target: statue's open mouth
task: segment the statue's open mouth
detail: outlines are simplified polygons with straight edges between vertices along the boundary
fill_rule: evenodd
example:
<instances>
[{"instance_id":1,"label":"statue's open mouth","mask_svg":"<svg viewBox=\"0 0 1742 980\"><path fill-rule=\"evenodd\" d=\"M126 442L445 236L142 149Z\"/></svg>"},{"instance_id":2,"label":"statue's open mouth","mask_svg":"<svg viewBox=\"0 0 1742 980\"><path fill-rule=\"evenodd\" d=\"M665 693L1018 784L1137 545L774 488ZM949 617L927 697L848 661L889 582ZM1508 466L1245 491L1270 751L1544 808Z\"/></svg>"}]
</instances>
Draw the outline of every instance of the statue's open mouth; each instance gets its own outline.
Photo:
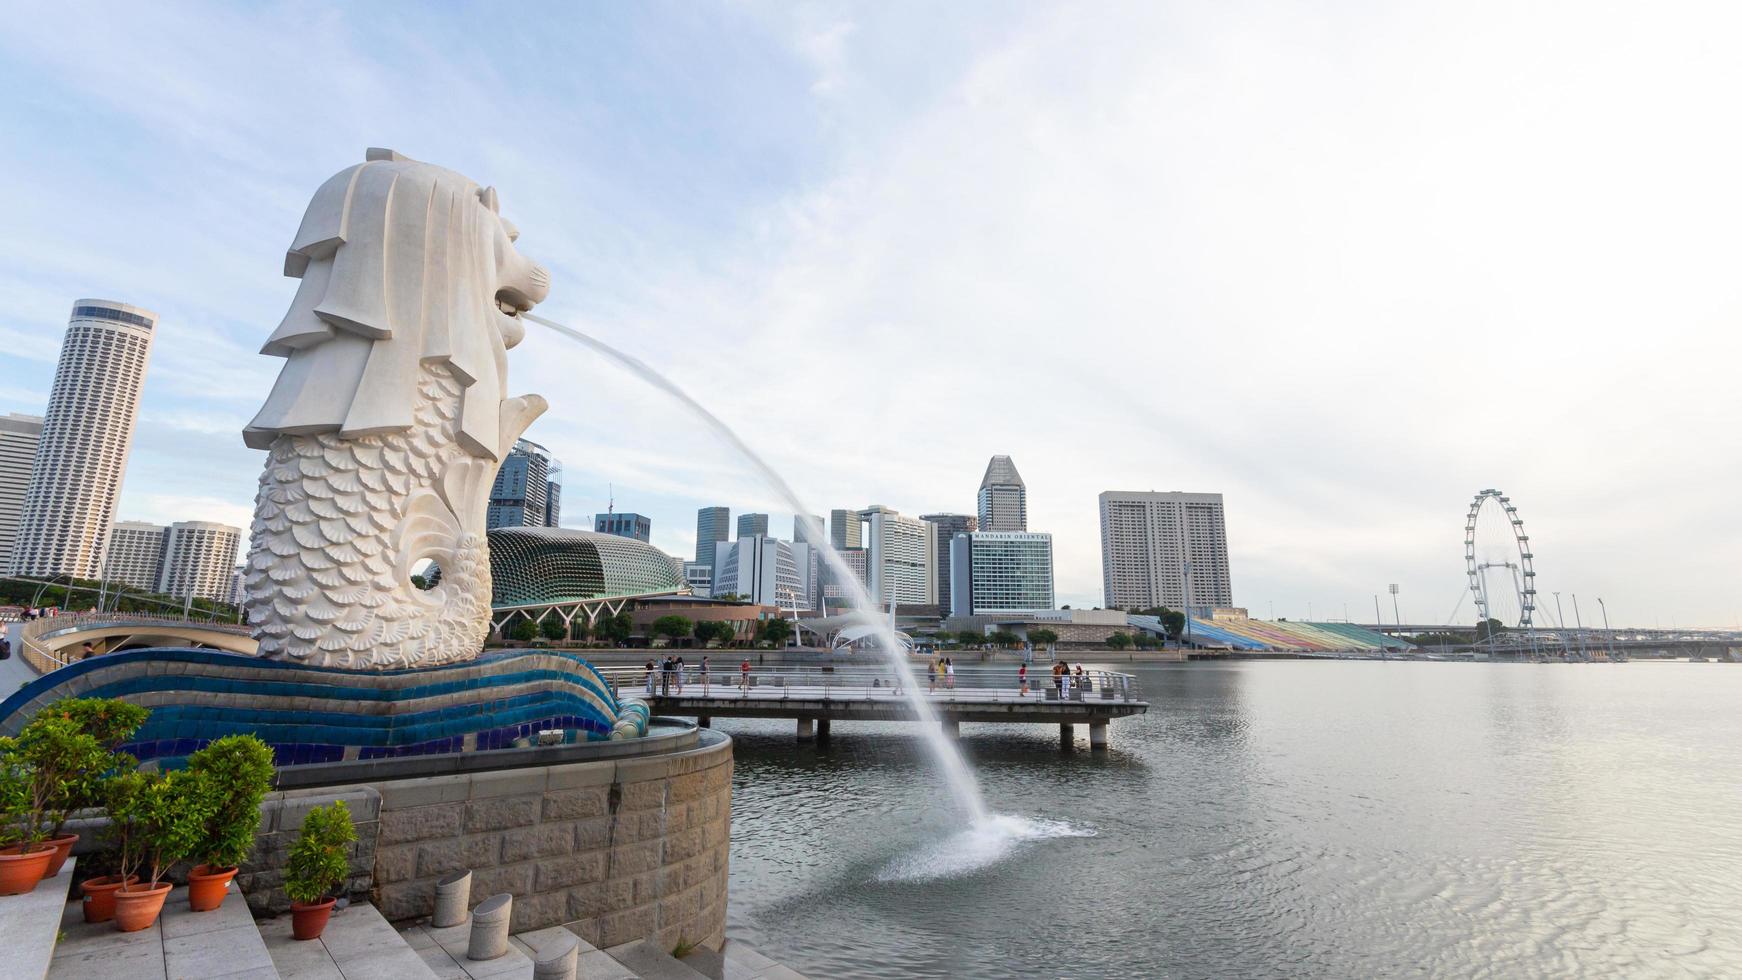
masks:
<instances>
[{"instance_id":1,"label":"statue's open mouth","mask_svg":"<svg viewBox=\"0 0 1742 980\"><path fill-rule=\"evenodd\" d=\"M505 288L498 291L494 298L498 308L503 314L514 317L533 308L534 303L517 290L510 288Z\"/></svg>"}]
</instances>

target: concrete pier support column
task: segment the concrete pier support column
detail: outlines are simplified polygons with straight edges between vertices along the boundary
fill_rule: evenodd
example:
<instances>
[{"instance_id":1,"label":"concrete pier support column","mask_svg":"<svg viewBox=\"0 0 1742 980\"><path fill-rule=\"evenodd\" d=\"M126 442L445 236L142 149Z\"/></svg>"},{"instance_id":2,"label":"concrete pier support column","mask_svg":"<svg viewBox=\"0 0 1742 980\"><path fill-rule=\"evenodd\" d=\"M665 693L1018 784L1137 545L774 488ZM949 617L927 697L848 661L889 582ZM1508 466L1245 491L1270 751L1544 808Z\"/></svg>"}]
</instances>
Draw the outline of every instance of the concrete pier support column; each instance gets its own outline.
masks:
<instances>
[{"instance_id":1,"label":"concrete pier support column","mask_svg":"<svg viewBox=\"0 0 1742 980\"><path fill-rule=\"evenodd\" d=\"M1104 720L1089 723L1090 745L1092 750L1107 750L1107 742L1108 722Z\"/></svg>"},{"instance_id":2,"label":"concrete pier support column","mask_svg":"<svg viewBox=\"0 0 1742 980\"><path fill-rule=\"evenodd\" d=\"M708 716L697 716L697 726L705 728L711 726L711 718Z\"/></svg>"},{"instance_id":3,"label":"concrete pier support column","mask_svg":"<svg viewBox=\"0 0 1742 980\"><path fill-rule=\"evenodd\" d=\"M1062 749L1070 749L1074 747L1074 725L1066 723L1059 725L1060 744Z\"/></svg>"},{"instance_id":4,"label":"concrete pier support column","mask_svg":"<svg viewBox=\"0 0 1742 980\"><path fill-rule=\"evenodd\" d=\"M814 737L815 725L814 718L799 718L797 721L797 736L799 740L809 740Z\"/></svg>"},{"instance_id":5,"label":"concrete pier support column","mask_svg":"<svg viewBox=\"0 0 1742 980\"><path fill-rule=\"evenodd\" d=\"M947 737L953 739L959 739L960 735L960 722L952 719L945 719L941 723L943 734Z\"/></svg>"},{"instance_id":6,"label":"concrete pier support column","mask_svg":"<svg viewBox=\"0 0 1742 980\"><path fill-rule=\"evenodd\" d=\"M577 980L578 958L578 939L572 934L567 934L544 944L536 953L533 970L533 980Z\"/></svg>"},{"instance_id":7,"label":"concrete pier support column","mask_svg":"<svg viewBox=\"0 0 1742 980\"><path fill-rule=\"evenodd\" d=\"M817 738L820 743L825 743L829 740L831 725L830 719L818 719L816 723L816 734Z\"/></svg>"},{"instance_id":8,"label":"concrete pier support column","mask_svg":"<svg viewBox=\"0 0 1742 980\"><path fill-rule=\"evenodd\" d=\"M512 908L512 895L504 893L489 898L474 908L467 952L467 958L471 960L489 960L503 956L508 950L509 931Z\"/></svg>"},{"instance_id":9,"label":"concrete pier support column","mask_svg":"<svg viewBox=\"0 0 1742 980\"><path fill-rule=\"evenodd\" d=\"M450 873L437 880L431 926L437 928L447 928L464 924L468 911L471 870L463 870Z\"/></svg>"}]
</instances>

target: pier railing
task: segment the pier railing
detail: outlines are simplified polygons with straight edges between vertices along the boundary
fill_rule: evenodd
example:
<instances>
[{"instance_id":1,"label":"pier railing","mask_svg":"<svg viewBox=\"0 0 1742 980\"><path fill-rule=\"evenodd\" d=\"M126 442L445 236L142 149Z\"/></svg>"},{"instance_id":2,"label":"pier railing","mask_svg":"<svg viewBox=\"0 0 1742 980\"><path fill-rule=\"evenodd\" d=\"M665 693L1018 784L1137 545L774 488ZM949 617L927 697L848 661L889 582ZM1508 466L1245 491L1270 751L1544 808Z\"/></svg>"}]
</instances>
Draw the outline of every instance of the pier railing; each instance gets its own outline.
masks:
<instances>
[{"instance_id":1,"label":"pier railing","mask_svg":"<svg viewBox=\"0 0 1742 980\"><path fill-rule=\"evenodd\" d=\"M705 684L698 663L688 663L668 679L657 666L650 674L645 666L598 667L622 697L652 696L769 699L837 699L870 700L902 698L910 689L941 702L1005 702L1026 697L1041 701L1140 701L1142 695L1135 675L1099 669L1085 670L1061 685L1046 669L1029 669L1026 695L1022 692L1017 665L994 668L958 668L953 675L927 677L924 664L914 664L905 676L892 667L831 667L753 666L747 679L740 673L741 660L718 658L712 660Z\"/></svg>"}]
</instances>

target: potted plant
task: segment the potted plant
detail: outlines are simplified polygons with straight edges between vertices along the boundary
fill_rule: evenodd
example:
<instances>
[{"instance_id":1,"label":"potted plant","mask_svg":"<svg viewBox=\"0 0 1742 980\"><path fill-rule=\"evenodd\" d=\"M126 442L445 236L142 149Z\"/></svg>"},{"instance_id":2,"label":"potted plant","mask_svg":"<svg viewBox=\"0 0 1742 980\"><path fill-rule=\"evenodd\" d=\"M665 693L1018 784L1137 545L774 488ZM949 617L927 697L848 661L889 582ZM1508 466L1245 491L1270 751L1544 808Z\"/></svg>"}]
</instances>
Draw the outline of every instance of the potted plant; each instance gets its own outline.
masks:
<instances>
[{"instance_id":1,"label":"potted plant","mask_svg":"<svg viewBox=\"0 0 1742 980\"><path fill-rule=\"evenodd\" d=\"M199 844L206 820L209 795L203 791L199 777L184 770L166 775L136 771L116 776L109 781L109 812L112 823L120 825L119 838L125 842L121 855L122 884L115 893L115 921L120 931L135 931L149 927L158 917L172 884L163 878L170 865L190 855Z\"/></svg>"},{"instance_id":2,"label":"potted plant","mask_svg":"<svg viewBox=\"0 0 1742 980\"><path fill-rule=\"evenodd\" d=\"M42 801L33 794L37 784L33 773L22 757L16 738L0 738L0 895L16 895L31 891L41 879L54 851L42 843Z\"/></svg>"},{"instance_id":3,"label":"potted plant","mask_svg":"<svg viewBox=\"0 0 1742 980\"><path fill-rule=\"evenodd\" d=\"M116 905L115 895L124 882L130 883L137 882L137 875L125 878L119 873L121 849L118 838L121 829L116 822L110 821L106 826L104 832L112 848L81 857L79 870L83 872L95 868L104 873L86 878L79 883L82 899L82 912L85 923L95 923L109 921L113 918Z\"/></svg>"},{"instance_id":4,"label":"potted plant","mask_svg":"<svg viewBox=\"0 0 1742 980\"><path fill-rule=\"evenodd\" d=\"M284 888L292 901L293 935L296 940L312 940L320 936L331 914L335 901L331 894L347 877L349 870L347 855L349 845L358 839L344 800L337 800L327 806L314 808L306 815L299 835L289 854L284 875Z\"/></svg>"},{"instance_id":5,"label":"potted plant","mask_svg":"<svg viewBox=\"0 0 1742 980\"><path fill-rule=\"evenodd\" d=\"M190 908L195 911L215 910L223 903L229 883L252 852L260 820L259 806L270 788L275 772L271 750L253 735L233 735L217 739L188 757L187 771L196 775L207 800L207 814L199 844L192 855L199 863L189 872L188 895Z\"/></svg>"},{"instance_id":6,"label":"potted plant","mask_svg":"<svg viewBox=\"0 0 1742 980\"><path fill-rule=\"evenodd\" d=\"M102 805L103 777L113 772L131 770L138 762L131 756L117 751L118 746L137 731L149 714L148 709L113 699L84 698L55 701L32 721L32 725L57 717L71 722L78 735L64 735L58 743L53 776L46 787L49 796L45 815L49 824L46 841L56 849L44 876L56 876L80 836L64 833L66 821L75 811Z\"/></svg>"}]
</instances>

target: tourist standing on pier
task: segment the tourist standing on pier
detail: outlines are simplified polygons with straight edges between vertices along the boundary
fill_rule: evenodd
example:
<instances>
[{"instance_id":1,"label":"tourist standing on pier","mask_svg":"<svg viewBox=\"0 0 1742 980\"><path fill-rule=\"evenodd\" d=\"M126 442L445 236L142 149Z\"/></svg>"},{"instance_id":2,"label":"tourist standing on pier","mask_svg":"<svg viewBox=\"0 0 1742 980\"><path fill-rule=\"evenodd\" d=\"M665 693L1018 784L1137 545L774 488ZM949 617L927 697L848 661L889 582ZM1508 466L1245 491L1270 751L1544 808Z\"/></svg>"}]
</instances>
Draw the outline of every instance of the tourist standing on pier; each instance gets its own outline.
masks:
<instances>
[{"instance_id":1,"label":"tourist standing on pier","mask_svg":"<svg viewBox=\"0 0 1742 980\"><path fill-rule=\"evenodd\" d=\"M650 697L654 695L655 691L655 673L656 665L654 660L650 658L645 665L646 676L645 679L646 695Z\"/></svg>"},{"instance_id":2,"label":"tourist standing on pier","mask_svg":"<svg viewBox=\"0 0 1742 980\"><path fill-rule=\"evenodd\" d=\"M709 695L709 657L704 653L700 663L700 681L703 687L704 698Z\"/></svg>"},{"instance_id":3,"label":"tourist standing on pier","mask_svg":"<svg viewBox=\"0 0 1742 980\"><path fill-rule=\"evenodd\" d=\"M671 692L672 680L675 667L674 658L668 655L661 660L661 696L669 696Z\"/></svg>"},{"instance_id":4,"label":"tourist standing on pier","mask_svg":"<svg viewBox=\"0 0 1742 980\"><path fill-rule=\"evenodd\" d=\"M935 693L937 677L940 669L940 662L938 658L934 657L928 663L926 669L928 681L928 694Z\"/></svg>"},{"instance_id":5,"label":"tourist standing on pier","mask_svg":"<svg viewBox=\"0 0 1742 980\"><path fill-rule=\"evenodd\" d=\"M751 665L747 657L742 662L740 666L741 680L741 692L747 696L751 669Z\"/></svg>"},{"instance_id":6,"label":"tourist standing on pier","mask_svg":"<svg viewBox=\"0 0 1742 980\"><path fill-rule=\"evenodd\" d=\"M1025 697L1028 692L1028 677L1027 666L1026 663L1019 667L1018 675L1019 683L1019 696Z\"/></svg>"},{"instance_id":7,"label":"tourist standing on pier","mask_svg":"<svg viewBox=\"0 0 1742 980\"><path fill-rule=\"evenodd\" d=\"M681 654L676 656L674 666L676 681L676 693L681 696L684 684L684 674L686 667Z\"/></svg>"},{"instance_id":8,"label":"tourist standing on pier","mask_svg":"<svg viewBox=\"0 0 1742 980\"><path fill-rule=\"evenodd\" d=\"M946 689L953 690L955 686L955 671L953 663L953 658L946 658L944 662L944 667L946 678Z\"/></svg>"}]
</instances>

